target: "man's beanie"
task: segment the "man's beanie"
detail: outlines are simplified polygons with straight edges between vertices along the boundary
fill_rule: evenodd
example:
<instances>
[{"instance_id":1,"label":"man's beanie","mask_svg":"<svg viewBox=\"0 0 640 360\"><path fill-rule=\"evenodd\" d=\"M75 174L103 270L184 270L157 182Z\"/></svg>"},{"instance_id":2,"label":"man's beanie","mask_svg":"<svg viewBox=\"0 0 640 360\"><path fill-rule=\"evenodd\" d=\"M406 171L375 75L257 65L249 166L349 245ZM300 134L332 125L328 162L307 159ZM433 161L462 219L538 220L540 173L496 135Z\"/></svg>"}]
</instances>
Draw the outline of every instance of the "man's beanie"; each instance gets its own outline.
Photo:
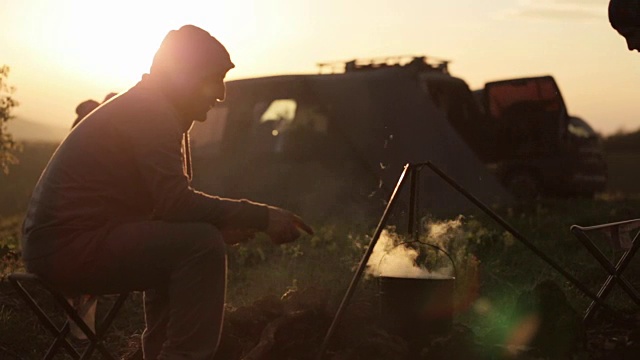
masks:
<instances>
[{"instance_id":1,"label":"man's beanie","mask_svg":"<svg viewBox=\"0 0 640 360\"><path fill-rule=\"evenodd\" d=\"M193 25L186 25L177 30L172 30L166 35L154 57L151 69L151 73L158 72L168 72L177 75L205 75L215 71L228 70L234 67L229 54L223 45L206 31Z\"/></svg>"},{"instance_id":2,"label":"man's beanie","mask_svg":"<svg viewBox=\"0 0 640 360\"><path fill-rule=\"evenodd\" d=\"M635 27L640 28L640 0L610 0L608 11L609 20L613 29L619 30L631 27Z\"/></svg>"}]
</instances>

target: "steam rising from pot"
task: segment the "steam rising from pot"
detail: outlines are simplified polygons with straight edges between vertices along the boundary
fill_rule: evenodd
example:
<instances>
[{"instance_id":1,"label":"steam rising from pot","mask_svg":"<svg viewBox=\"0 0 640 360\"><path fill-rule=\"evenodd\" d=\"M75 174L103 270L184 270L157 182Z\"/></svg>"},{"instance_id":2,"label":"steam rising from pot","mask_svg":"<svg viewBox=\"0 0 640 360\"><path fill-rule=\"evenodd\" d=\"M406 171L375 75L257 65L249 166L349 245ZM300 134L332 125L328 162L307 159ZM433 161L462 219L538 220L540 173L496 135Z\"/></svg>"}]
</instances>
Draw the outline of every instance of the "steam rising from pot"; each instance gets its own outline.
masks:
<instances>
[{"instance_id":1,"label":"steam rising from pot","mask_svg":"<svg viewBox=\"0 0 640 360\"><path fill-rule=\"evenodd\" d=\"M454 276L452 265L448 261L446 266L431 270L427 269L423 264L418 264L417 261L420 255L420 250L425 248L425 246L421 246L414 248L403 242L401 238L393 232L388 230L383 230L367 264L367 275L376 276L407 278L419 278L423 279L432 278L444 278L448 279ZM428 238L425 242L435 245L443 249L446 249L446 243L453 236L460 232L461 218L454 220L441 222L427 223ZM441 253L437 256L445 257L445 253Z\"/></svg>"}]
</instances>

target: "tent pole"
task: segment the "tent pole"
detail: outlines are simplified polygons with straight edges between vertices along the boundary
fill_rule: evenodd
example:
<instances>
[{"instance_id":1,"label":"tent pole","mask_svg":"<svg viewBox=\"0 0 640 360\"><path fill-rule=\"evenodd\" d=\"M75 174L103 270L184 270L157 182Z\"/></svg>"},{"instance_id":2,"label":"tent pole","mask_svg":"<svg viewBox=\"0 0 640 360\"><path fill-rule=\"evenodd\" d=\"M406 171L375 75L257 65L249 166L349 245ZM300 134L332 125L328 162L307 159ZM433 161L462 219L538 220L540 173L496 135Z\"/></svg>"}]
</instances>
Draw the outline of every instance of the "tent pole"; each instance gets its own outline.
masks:
<instances>
[{"instance_id":1,"label":"tent pole","mask_svg":"<svg viewBox=\"0 0 640 360\"><path fill-rule=\"evenodd\" d=\"M558 272L587 296L599 305L614 314L618 315L618 312L613 309L606 304L585 286L553 260L544 253L528 240L513 227L483 203L465 189L431 162L417 165L425 165L451 186L484 212L522 243L535 254Z\"/></svg>"},{"instance_id":2,"label":"tent pole","mask_svg":"<svg viewBox=\"0 0 640 360\"><path fill-rule=\"evenodd\" d=\"M411 164L406 164L381 218L367 249L359 264L358 268L345 294L322 343L317 359L321 360L325 354L331 338L352 296L361 277L376 244L387 222L389 216L396 202L398 194L404 184L407 172L412 171L413 167Z\"/></svg>"},{"instance_id":3,"label":"tent pole","mask_svg":"<svg viewBox=\"0 0 640 360\"><path fill-rule=\"evenodd\" d=\"M408 231L409 237L413 238L415 231L416 213L417 203L416 205L417 177L417 169L413 167L410 171L410 191L409 208L408 227Z\"/></svg>"}]
</instances>

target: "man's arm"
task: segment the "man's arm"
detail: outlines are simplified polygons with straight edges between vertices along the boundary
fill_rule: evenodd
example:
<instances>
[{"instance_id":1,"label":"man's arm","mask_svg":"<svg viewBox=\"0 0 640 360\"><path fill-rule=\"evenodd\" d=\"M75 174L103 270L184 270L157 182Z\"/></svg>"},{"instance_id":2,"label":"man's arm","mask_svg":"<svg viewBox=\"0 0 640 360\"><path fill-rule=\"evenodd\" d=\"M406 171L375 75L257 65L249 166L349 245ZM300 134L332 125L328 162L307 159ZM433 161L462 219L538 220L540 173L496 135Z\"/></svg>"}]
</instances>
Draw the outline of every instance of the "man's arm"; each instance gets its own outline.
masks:
<instances>
[{"instance_id":1,"label":"man's arm","mask_svg":"<svg viewBox=\"0 0 640 360\"><path fill-rule=\"evenodd\" d=\"M201 221L213 224L223 231L232 231L233 238L249 238L257 231L264 231L269 235L274 243L279 244L290 242L298 238L301 230L311 234L312 230L300 217L286 210L242 199L238 200L223 198L203 193L191 188L183 167L184 160L181 153L183 136L174 113L170 111L159 111L157 107L136 112L126 125L136 163L153 200L156 218L168 221ZM238 230L244 230L238 237Z\"/></svg>"},{"instance_id":2,"label":"man's arm","mask_svg":"<svg viewBox=\"0 0 640 360\"><path fill-rule=\"evenodd\" d=\"M190 187L188 179L184 173L181 150L182 146L182 134L176 115L168 109L163 110L161 105L153 109L144 105L131 111L131 118L124 122L126 134L130 144L135 163L152 200L155 218L167 221L199 221L211 223L220 228L251 228L262 231L268 227L268 211L266 205L243 200L226 199L197 191Z\"/></svg>"}]
</instances>

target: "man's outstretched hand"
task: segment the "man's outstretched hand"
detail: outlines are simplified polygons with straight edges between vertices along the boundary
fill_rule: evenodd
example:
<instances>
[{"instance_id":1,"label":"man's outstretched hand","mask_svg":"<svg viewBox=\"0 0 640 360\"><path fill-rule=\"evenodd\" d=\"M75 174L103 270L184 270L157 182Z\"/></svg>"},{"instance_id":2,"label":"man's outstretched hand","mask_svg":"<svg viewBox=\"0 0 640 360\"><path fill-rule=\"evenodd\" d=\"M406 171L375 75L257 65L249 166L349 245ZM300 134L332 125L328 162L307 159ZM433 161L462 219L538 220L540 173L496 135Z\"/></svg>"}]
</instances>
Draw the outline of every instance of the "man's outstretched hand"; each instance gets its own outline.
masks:
<instances>
[{"instance_id":1,"label":"man's outstretched hand","mask_svg":"<svg viewBox=\"0 0 640 360\"><path fill-rule=\"evenodd\" d=\"M295 241L301 234L300 231L303 231L310 235L313 234L313 229L308 225L298 216L289 211L280 208L269 206L269 219L268 226L265 232L270 237L272 242L279 245Z\"/></svg>"},{"instance_id":2,"label":"man's outstretched hand","mask_svg":"<svg viewBox=\"0 0 640 360\"><path fill-rule=\"evenodd\" d=\"M301 234L300 230L309 234L313 234L313 229L308 225L298 216L286 210L276 207L268 206L268 226L265 232L270 238L272 242L279 245L295 241ZM235 245L239 243L245 242L254 238L257 230L246 228L228 228L221 230L225 243L229 245Z\"/></svg>"}]
</instances>

